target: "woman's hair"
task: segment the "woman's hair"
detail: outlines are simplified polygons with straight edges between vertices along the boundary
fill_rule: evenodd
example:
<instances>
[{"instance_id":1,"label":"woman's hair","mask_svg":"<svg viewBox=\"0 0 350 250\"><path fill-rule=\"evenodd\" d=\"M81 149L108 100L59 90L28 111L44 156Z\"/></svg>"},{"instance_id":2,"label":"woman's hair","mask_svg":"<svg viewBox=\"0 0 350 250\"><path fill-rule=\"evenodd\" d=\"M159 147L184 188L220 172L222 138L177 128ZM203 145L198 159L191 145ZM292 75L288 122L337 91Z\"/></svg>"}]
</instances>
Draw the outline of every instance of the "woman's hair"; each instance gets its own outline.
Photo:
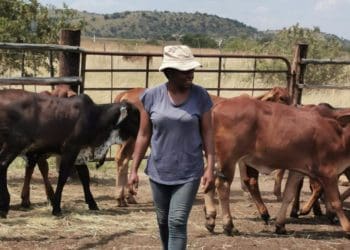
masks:
<instances>
[{"instance_id":1,"label":"woman's hair","mask_svg":"<svg viewBox=\"0 0 350 250\"><path fill-rule=\"evenodd\" d=\"M167 79L169 79L170 75L175 69L169 68L165 68L163 71L163 72Z\"/></svg>"}]
</instances>

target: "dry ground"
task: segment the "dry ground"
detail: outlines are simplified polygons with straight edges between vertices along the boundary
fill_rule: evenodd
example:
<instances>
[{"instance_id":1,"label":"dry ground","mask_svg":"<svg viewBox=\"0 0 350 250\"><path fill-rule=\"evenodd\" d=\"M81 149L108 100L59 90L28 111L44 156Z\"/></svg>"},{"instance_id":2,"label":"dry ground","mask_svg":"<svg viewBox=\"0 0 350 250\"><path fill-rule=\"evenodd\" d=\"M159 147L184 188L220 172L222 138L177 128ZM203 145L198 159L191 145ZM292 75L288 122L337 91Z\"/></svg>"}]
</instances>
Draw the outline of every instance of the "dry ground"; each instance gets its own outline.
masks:
<instances>
[{"instance_id":1,"label":"dry ground","mask_svg":"<svg viewBox=\"0 0 350 250\"><path fill-rule=\"evenodd\" d=\"M41 179L37 169L31 188L32 196L32 209L26 211L20 207L20 190L22 185L24 169L11 166L9 170L9 188L11 196L11 206L8 218L0 220L0 249L130 249L160 249L160 244L148 181L144 174L140 173L141 180L138 197L139 204L123 208L117 207L115 196L115 170L111 164L99 170L91 168L92 190L101 211L89 211L84 202L82 189L79 181L70 181L65 187L62 202L63 216L58 218L51 215L51 207L47 204ZM222 234L221 216L219 212L215 234L210 234L204 227L203 205L202 192L199 193L190 217L188 229L189 234L188 249L333 249L350 249L350 240L345 238L339 225L330 225L325 218L316 219L311 215L298 219L290 219L287 226L288 234L284 236L274 235L274 220L279 204L271 193L273 181L270 176L263 176L260 181L263 196L272 217L268 226L260 220L255 207L249 197L240 190L238 177L235 179L231 194L231 210L234 217L234 224L240 232L239 236L229 237ZM56 183L56 173L53 169L50 174L54 183ZM304 187L303 200L307 199L308 191ZM345 204L349 209L349 201Z\"/></svg>"}]
</instances>

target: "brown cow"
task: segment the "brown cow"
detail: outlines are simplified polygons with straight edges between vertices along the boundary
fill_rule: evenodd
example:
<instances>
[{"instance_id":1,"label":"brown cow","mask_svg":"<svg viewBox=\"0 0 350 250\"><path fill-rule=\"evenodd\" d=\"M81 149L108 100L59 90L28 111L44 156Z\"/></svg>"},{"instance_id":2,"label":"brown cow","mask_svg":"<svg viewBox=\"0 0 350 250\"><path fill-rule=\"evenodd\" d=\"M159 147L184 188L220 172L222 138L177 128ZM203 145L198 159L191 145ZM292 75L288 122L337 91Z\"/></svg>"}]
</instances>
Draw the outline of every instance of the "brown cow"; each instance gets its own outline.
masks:
<instances>
[{"instance_id":1,"label":"brown cow","mask_svg":"<svg viewBox=\"0 0 350 250\"><path fill-rule=\"evenodd\" d=\"M298 185L298 191L295 198L292 208L290 216L296 218L300 215L304 215L308 214L313 207L314 214L321 217L322 213L318 199L322 193L322 189L320 185L316 180L310 179L310 188L312 192L311 196L305 204L299 211L300 203L300 195L303 184L303 180L302 179ZM311 111L318 112L321 116L335 119L343 114L346 114L350 112L350 108L335 108L330 105L326 103L321 103L317 105L309 105L299 106L298 108ZM283 176L285 169L281 169L276 172L274 191L275 195L281 192L281 184ZM350 169L346 169L344 173L350 181ZM347 196L348 191L344 191L346 192L340 196L343 201ZM333 222L333 214L328 214L330 220Z\"/></svg>"},{"instance_id":2,"label":"brown cow","mask_svg":"<svg viewBox=\"0 0 350 250\"><path fill-rule=\"evenodd\" d=\"M285 233L285 220L287 207L294 197L296 190L296 183L302 178L302 174L310 176L320 182L325 191L328 209L333 208L336 213L345 232L350 233L350 223L342 208L342 203L339 198L339 192L337 184L338 177L350 164L350 114L344 114L335 120L323 117L316 113L277 103L265 102L244 96L219 102L213 109L213 125L216 139L216 153L219 171L227 178L216 178L216 187L220 202L225 234L233 234L233 224L229 206L230 187L234 177L235 164L239 160L263 173L267 173L279 167L291 170L288 179L282 205L276 220L276 233ZM214 189L205 195L207 219L206 223L208 228L213 230L215 226L215 218L216 212L213 199ZM295 130L300 126L303 130Z\"/></svg>"},{"instance_id":3,"label":"brown cow","mask_svg":"<svg viewBox=\"0 0 350 250\"><path fill-rule=\"evenodd\" d=\"M240 174L241 186L244 191L249 191L253 200L257 207L258 211L263 219L267 225L267 223L270 217L268 210L263 201L260 192L258 182L259 172L255 169L245 164L241 161L238 161L239 171L240 169ZM271 102L282 103L280 104L290 105L292 102L291 96L290 96L287 88L275 87L268 92L262 95L254 98L258 100ZM223 174L218 171L218 173L221 178L226 178ZM215 138L216 140L220 140L220 138Z\"/></svg>"}]
</instances>

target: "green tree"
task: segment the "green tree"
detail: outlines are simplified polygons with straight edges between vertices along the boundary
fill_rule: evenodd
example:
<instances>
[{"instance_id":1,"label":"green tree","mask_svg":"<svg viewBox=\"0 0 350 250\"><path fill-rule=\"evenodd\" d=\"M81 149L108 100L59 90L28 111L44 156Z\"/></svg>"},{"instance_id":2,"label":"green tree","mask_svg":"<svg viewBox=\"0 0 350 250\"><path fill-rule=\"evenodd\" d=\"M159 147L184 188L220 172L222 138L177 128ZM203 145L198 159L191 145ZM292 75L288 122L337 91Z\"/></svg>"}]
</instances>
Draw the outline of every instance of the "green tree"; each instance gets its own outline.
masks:
<instances>
[{"instance_id":1,"label":"green tree","mask_svg":"<svg viewBox=\"0 0 350 250\"><path fill-rule=\"evenodd\" d=\"M184 34L180 39L180 41L184 44L194 48L217 48L218 46L217 42L215 40L208 36L203 34Z\"/></svg>"},{"instance_id":2,"label":"green tree","mask_svg":"<svg viewBox=\"0 0 350 250\"><path fill-rule=\"evenodd\" d=\"M342 45L339 39L323 34L317 26L312 29L299 27L299 23L288 28L285 28L277 33L272 40L265 43L260 44L258 51L263 54L272 54L284 56L288 58L291 63L293 59L293 49L296 44L300 43L304 43L308 44L308 51L307 58L319 59L326 58L339 58L342 53ZM305 76L305 82L310 84L327 83L341 78L344 71L344 67L337 65L326 65L318 66L308 65ZM260 64L260 67L265 68L271 67L271 64ZM278 67L279 65L273 65Z\"/></svg>"},{"instance_id":3,"label":"green tree","mask_svg":"<svg viewBox=\"0 0 350 250\"><path fill-rule=\"evenodd\" d=\"M38 3L38 0L0 0L0 42L27 43L58 44L59 32L63 28L78 29L83 28L85 24L84 20L79 20L75 11L71 10L64 4L62 9L48 8ZM40 53L30 54L32 53L20 53L15 54L11 53L0 53L0 75L10 69L17 70L21 68L21 60L25 57L27 66L22 74L27 75L31 75L34 73L30 73L30 68L38 69L41 67L48 67L47 60L46 61L47 55L40 55Z\"/></svg>"}]
</instances>

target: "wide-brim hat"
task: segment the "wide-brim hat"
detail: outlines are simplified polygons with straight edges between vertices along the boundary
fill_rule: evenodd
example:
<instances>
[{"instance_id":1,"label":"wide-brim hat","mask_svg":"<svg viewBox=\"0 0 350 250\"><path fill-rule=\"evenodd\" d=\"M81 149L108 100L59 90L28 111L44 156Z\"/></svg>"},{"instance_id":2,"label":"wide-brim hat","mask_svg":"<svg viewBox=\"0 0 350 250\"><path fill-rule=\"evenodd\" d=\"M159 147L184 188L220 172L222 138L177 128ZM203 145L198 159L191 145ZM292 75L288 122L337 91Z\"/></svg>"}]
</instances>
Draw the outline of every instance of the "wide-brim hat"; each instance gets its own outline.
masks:
<instances>
[{"instance_id":1,"label":"wide-brim hat","mask_svg":"<svg viewBox=\"0 0 350 250\"><path fill-rule=\"evenodd\" d=\"M186 71L194 69L201 66L201 65L194 57L189 47L185 45L172 45L168 46L165 46L163 52L163 60L161 65L158 71L162 71L167 68L171 68L176 69L182 71Z\"/></svg>"}]
</instances>

